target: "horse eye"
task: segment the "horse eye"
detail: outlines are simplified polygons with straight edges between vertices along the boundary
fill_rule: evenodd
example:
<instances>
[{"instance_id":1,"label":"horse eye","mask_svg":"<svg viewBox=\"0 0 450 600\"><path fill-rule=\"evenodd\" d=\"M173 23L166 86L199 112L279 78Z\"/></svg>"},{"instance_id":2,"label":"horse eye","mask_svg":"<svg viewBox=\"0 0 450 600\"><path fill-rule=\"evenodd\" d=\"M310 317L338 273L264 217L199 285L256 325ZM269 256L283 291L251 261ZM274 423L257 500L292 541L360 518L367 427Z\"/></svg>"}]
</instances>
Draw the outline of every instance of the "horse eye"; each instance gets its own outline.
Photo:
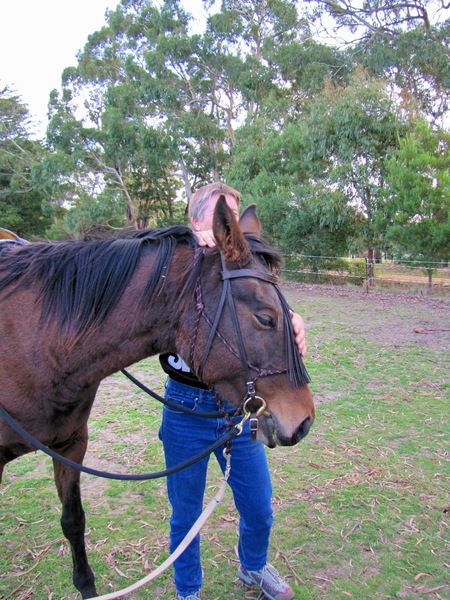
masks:
<instances>
[{"instance_id":1,"label":"horse eye","mask_svg":"<svg viewBox=\"0 0 450 600\"><path fill-rule=\"evenodd\" d=\"M258 322L264 327L268 328L272 328L272 329L276 327L276 323L273 317L267 315L259 314L255 315L255 316Z\"/></svg>"}]
</instances>

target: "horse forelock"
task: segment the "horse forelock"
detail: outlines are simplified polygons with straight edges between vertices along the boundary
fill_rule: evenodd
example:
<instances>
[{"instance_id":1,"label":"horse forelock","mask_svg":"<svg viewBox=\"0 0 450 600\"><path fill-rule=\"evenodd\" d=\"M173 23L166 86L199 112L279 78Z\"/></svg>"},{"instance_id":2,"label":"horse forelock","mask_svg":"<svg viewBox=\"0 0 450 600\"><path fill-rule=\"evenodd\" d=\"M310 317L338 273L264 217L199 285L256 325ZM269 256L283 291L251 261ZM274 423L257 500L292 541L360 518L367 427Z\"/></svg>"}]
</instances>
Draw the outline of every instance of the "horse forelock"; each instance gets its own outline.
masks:
<instances>
[{"instance_id":1,"label":"horse forelock","mask_svg":"<svg viewBox=\"0 0 450 600\"><path fill-rule=\"evenodd\" d=\"M59 327L70 326L75 333L81 333L89 327L99 325L117 304L136 270L143 251L150 246L156 250L156 262L141 300L143 304L148 303L160 280L163 269L169 266L177 244L195 246L197 240L190 229L184 226L176 226L163 229L143 230L122 237L83 241L69 241L53 243L36 243L23 246L0 260L0 290L7 294L24 287L36 286L42 305L42 320L46 320L54 316Z\"/></svg>"},{"instance_id":2,"label":"horse forelock","mask_svg":"<svg viewBox=\"0 0 450 600\"><path fill-rule=\"evenodd\" d=\"M253 256L259 257L271 271L276 273L280 271L284 263L282 255L276 250L265 242L264 239L257 235L253 234L245 234L246 239L249 244Z\"/></svg>"},{"instance_id":3,"label":"horse forelock","mask_svg":"<svg viewBox=\"0 0 450 600\"><path fill-rule=\"evenodd\" d=\"M217 257L217 271L221 271L221 267L220 254L218 248L197 247L193 264L189 266L189 272L180 298L178 298L178 307L181 313L189 310L195 301L196 288L199 278L203 275L208 275L214 272L208 263L208 269L204 269L205 257ZM270 246L258 235L246 233L245 237L250 247L253 257L259 260L272 272L278 272L281 268L284 262L280 253Z\"/></svg>"}]
</instances>

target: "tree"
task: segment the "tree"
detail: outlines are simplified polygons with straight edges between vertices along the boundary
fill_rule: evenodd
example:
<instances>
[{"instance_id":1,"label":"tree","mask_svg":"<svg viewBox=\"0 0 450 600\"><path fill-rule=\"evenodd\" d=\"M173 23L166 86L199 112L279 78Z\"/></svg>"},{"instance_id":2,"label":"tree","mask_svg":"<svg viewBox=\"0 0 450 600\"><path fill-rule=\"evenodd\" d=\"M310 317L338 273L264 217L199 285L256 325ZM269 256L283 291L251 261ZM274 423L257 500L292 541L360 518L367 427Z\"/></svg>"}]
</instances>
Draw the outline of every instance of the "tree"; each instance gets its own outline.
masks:
<instances>
[{"instance_id":1,"label":"tree","mask_svg":"<svg viewBox=\"0 0 450 600\"><path fill-rule=\"evenodd\" d=\"M33 171L42 159L44 150L40 142L35 140L31 140L28 131L30 116L27 106L23 104L19 96L6 87L0 91L0 223L2 227L15 231L20 236L25 238L35 235L42 235L51 221L43 212L42 208L45 203L45 199L35 184L33 177Z\"/></svg>"},{"instance_id":2,"label":"tree","mask_svg":"<svg viewBox=\"0 0 450 600\"><path fill-rule=\"evenodd\" d=\"M450 20L448 16L448 5L444 1L412 0L405 2L397 0L315 0L319 9L316 14L326 13L328 17L323 23L326 32L342 45L348 47L349 58L360 63L378 77L383 77L391 83L392 91L407 112L419 111L435 122L444 123L450 107L450 63L448 59L449 49Z\"/></svg>"},{"instance_id":3,"label":"tree","mask_svg":"<svg viewBox=\"0 0 450 600\"><path fill-rule=\"evenodd\" d=\"M313 144L308 121L305 114L289 120L282 129L261 118L237 131L237 143L232 153L233 161L227 173L227 180L243 192L245 202L256 202L265 233L272 243L286 252L298 252L313 255L325 255L346 253L349 249L350 239L357 222L356 210L348 203L346 195L340 190L329 187L328 182L319 178L325 173L329 160L327 156L321 158L312 152Z\"/></svg>"},{"instance_id":4,"label":"tree","mask_svg":"<svg viewBox=\"0 0 450 600\"><path fill-rule=\"evenodd\" d=\"M134 228L149 225L149 206L163 204L163 212L170 213L172 200L167 201L173 186L170 175L170 167L172 160L171 147L163 130L147 125L134 110L132 103L127 105L127 84L113 88L106 100L102 99L100 105L88 104L89 112L83 121L75 117L77 106L70 89L73 83L77 84L77 73L72 69L65 72L67 86L61 99L55 92L52 99L52 116L48 130L48 142L54 153L48 160L48 170L55 173L54 182L60 185L62 181L67 194L66 202L74 203L87 194L96 198L100 193L105 200L109 196L114 199L118 191L124 196L126 209L123 215L123 227L128 222ZM63 168L58 174L58 166Z\"/></svg>"},{"instance_id":5,"label":"tree","mask_svg":"<svg viewBox=\"0 0 450 600\"><path fill-rule=\"evenodd\" d=\"M347 198L347 202L356 209L362 218L360 229L356 233L363 241L369 257L369 265L373 263L376 249L382 250L386 219L386 197L390 194L387 182L386 161L397 149L398 141L404 128L394 105L387 95L384 82L368 77L364 70L360 69L354 73L348 86L338 90L334 85L327 88L312 105L309 121L311 160L312 164L319 167L313 171L315 177L328 187L329 191L338 190Z\"/></svg>"},{"instance_id":6,"label":"tree","mask_svg":"<svg viewBox=\"0 0 450 600\"><path fill-rule=\"evenodd\" d=\"M387 234L397 252L411 260L417 260L419 265L427 268L429 277L429 286L432 286L432 274L438 261L447 262L450 258L450 134L439 131L432 131L427 123L423 120L415 123L411 132L401 139L398 150L388 163L388 175L393 193L389 202L391 221Z\"/></svg>"},{"instance_id":7,"label":"tree","mask_svg":"<svg viewBox=\"0 0 450 600\"><path fill-rule=\"evenodd\" d=\"M279 85L279 71L269 64L266 55L273 51L273 38L280 44L296 38L299 22L295 5L288 0L225 1L218 12L209 16L204 33L190 33L191 17L177 0L167 0L158 7L148 0L123 0L116 10L107 13L107 25L89 38L76 67L64 71L62 97L55 100L54 113L48 133L53 149L71 154L75 167L103 174L107 186L116 182L127 198L130 218L136 203L142 208L167 207L166 216L171 214L171 205L166 202L181 178L187 196L201 183L221 178L230 160L230 153L236 141L236 130L245 120L256 116L265 98L271 95L286 95ZM153 207L149 201L148 189L152 190ZM80 113L80 98L84 98L84 110Z\"/></svg>"}]
</instances>

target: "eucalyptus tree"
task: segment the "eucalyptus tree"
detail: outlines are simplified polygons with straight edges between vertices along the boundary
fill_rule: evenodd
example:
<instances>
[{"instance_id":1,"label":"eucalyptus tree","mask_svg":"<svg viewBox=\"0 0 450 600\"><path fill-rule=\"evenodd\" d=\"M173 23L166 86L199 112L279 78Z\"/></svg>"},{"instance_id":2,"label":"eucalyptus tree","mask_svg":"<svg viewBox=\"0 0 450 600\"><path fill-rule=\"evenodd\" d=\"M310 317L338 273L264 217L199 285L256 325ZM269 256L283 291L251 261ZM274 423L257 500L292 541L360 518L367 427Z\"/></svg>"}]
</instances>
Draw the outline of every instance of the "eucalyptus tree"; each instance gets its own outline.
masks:
<instances>
[{"instance_id":1,"label":"eucalyptus tree","mask_svg":"<svg viewBox=\"0 0 450 600\"><path fill-rule=\"evenodd\" d=\"M177 20L148 2L124 2L107 15L107 24L99 31L91 35L83 51L79 54L77 66L66 69L63 74L62 94L54 92L52 100L52 116L48 131L48 141L54 152L55 161L64 163L63 180L74 188L72 195L74 202L84 193L115 197L119 191L125 200L124 225L128 223L135 228L154 224L168 224L174 220L177 200L175 190L177 185L173 176L176 151L166 119L162 119L150 100L151 77L144 67L145 55L151 47L141 39L145 32L147 41L159 26L163 39L165 29L176 29ZM159 88L159 93L170 93L170 89Z\"/></svg>"},{"instance_id":2,"label":"eucalyptus tree","mask_svg":"<svg viewBox=\"0 0 450 600\"><path fill-rule=\"evenodd\" d=\"M406 257L410 261L419 261L415 264L424 267L428 270L430 288L432 283L432 275L439 263L447 263L450 258L450 135L442 130L433 131L425 121L421 120L414 123L409 132L400 141L399 148L387 163L388 175L392 191L388 205L390 217L387 235L397 256Z\"/></svg>"},{"instance_id":3,"label":"eucalyptus tree","mask_svg":"<svg viewBox=\"0 0 450 600\"><path fill-rule=\"evenodd\" d=\"M261 119L251 128L247 126L239 132L237 145L233 153L233 163L228 172L230 181L236 184L261 206L264 225L276 242L286 248L304 252L322 251L339 253L359 246L373 259L376 250L384 247L384 235L386 224L386 199L390 193L385 162L396 150L405 127L386 91L384 82L367 76L364 70L360 69L351 75L346 86L328 81L321 93L312 96L298 113L285 120L285 126L280 128L273 123Z\"/></svg>"},{"instance_id":4,"label":"eucalyptus tree","mask_svg":"<svg viewBox=\"0 0 450 600\"><path fill-rule=\"evenodd\" d=\"M332 86L326 89L314 103L310 115L309 127L311 138L311 160L320 166L315 175L332 190L339 190L347 198L347 202L357 210L362 217L360 230L356 233L362 239L370 261L374 258L376 250L382 250L386 223L386 200L390 193L387 177L386 162L395 152L400 138L405 130L405 124L399 116L399 112L387 93L385 82L368 77L364 71L357 69L348 86L338 90Z\"/></svg>"},{"instance_id":5,"label":"eucalyptus tree","mask_svg":"<svg viewBox=\"0 0 450 600\"><path fill-rule=\"evenodd\" d=\"M335 43L348 47L352 60L360 63L371 70L374 75L385 78L393 84L393 91L406 112L413 113L412 118L416 117L418 112L435 122L445 123L450 107L450 73L449 48L450 19L446 0L319 0L315 0L316 16L319 12L328 16L323 22L324 29Z\"/></svg>"},{"instance_id":6,"label":"eucalyptus tree","mask_svg":"<svg viewBox=\"0 0 450 600\"><path fill-rule=\"evenodd\" d=\"M34 171L43 159L44 149L40 141L31 139L30 130L32 123L28 108L17 94L6 86L0 90L0 226L14 231L23 237L43 234L50 222L48 217L43 210L45 199L36 185L33 175Z\"/></svg>"},{"instance_id":7,"label":"eucalyptus tree","mask_svg":"<svg viewBox=\"0 0 450 600\"><path fill-rule=\"evenodd\" d=\"M147 222L154 207L170 219L172 215L176 186L181 182L187 195L201 183L220 178L229 163L239 127L258 115L267 98L286 98L278 67L270 57L274 40L279 44L286 44L297 37L300 25L295 4L289 0L224 0L219 9L209 15L200 34L193 29L193 19L178 0L165 0L159 6L148 0L122 0L115 10L108 12L106 26L91 35L74 68L66 69L63 75L63 94L54 100L54 113L49 130L49 140L55 150L69 153L83 180L89 172L97 174L106 186L119 188L126 197L129 216L135 226ZM133 209L138 204L138 215L133 217ZM139 210L146 217L139 220Z\"/></svg>"}]
</instances>

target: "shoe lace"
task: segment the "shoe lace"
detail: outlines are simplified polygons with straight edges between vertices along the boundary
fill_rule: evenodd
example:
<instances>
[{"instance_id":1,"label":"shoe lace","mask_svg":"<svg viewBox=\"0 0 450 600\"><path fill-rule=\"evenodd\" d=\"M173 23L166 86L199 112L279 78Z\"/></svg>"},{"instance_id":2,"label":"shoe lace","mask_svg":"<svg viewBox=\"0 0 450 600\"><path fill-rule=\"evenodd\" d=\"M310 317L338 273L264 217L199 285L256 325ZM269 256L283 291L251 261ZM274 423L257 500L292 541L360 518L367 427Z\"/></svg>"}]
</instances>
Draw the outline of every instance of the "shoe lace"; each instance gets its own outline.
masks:
<instances>
[{"instance_id":1,"label":"shoe lace","mask_svg":"<svg viewBox=\"0 0 450 600\"><path fill-rule=\"evenodd\" d=\"M277 570L270 564L266 564L263 568L259 573L261 580L261 584L266 584L273 589L276 589L282 586L285 587L285 582L280 576Z\"/></svg>"}]
</instances>

